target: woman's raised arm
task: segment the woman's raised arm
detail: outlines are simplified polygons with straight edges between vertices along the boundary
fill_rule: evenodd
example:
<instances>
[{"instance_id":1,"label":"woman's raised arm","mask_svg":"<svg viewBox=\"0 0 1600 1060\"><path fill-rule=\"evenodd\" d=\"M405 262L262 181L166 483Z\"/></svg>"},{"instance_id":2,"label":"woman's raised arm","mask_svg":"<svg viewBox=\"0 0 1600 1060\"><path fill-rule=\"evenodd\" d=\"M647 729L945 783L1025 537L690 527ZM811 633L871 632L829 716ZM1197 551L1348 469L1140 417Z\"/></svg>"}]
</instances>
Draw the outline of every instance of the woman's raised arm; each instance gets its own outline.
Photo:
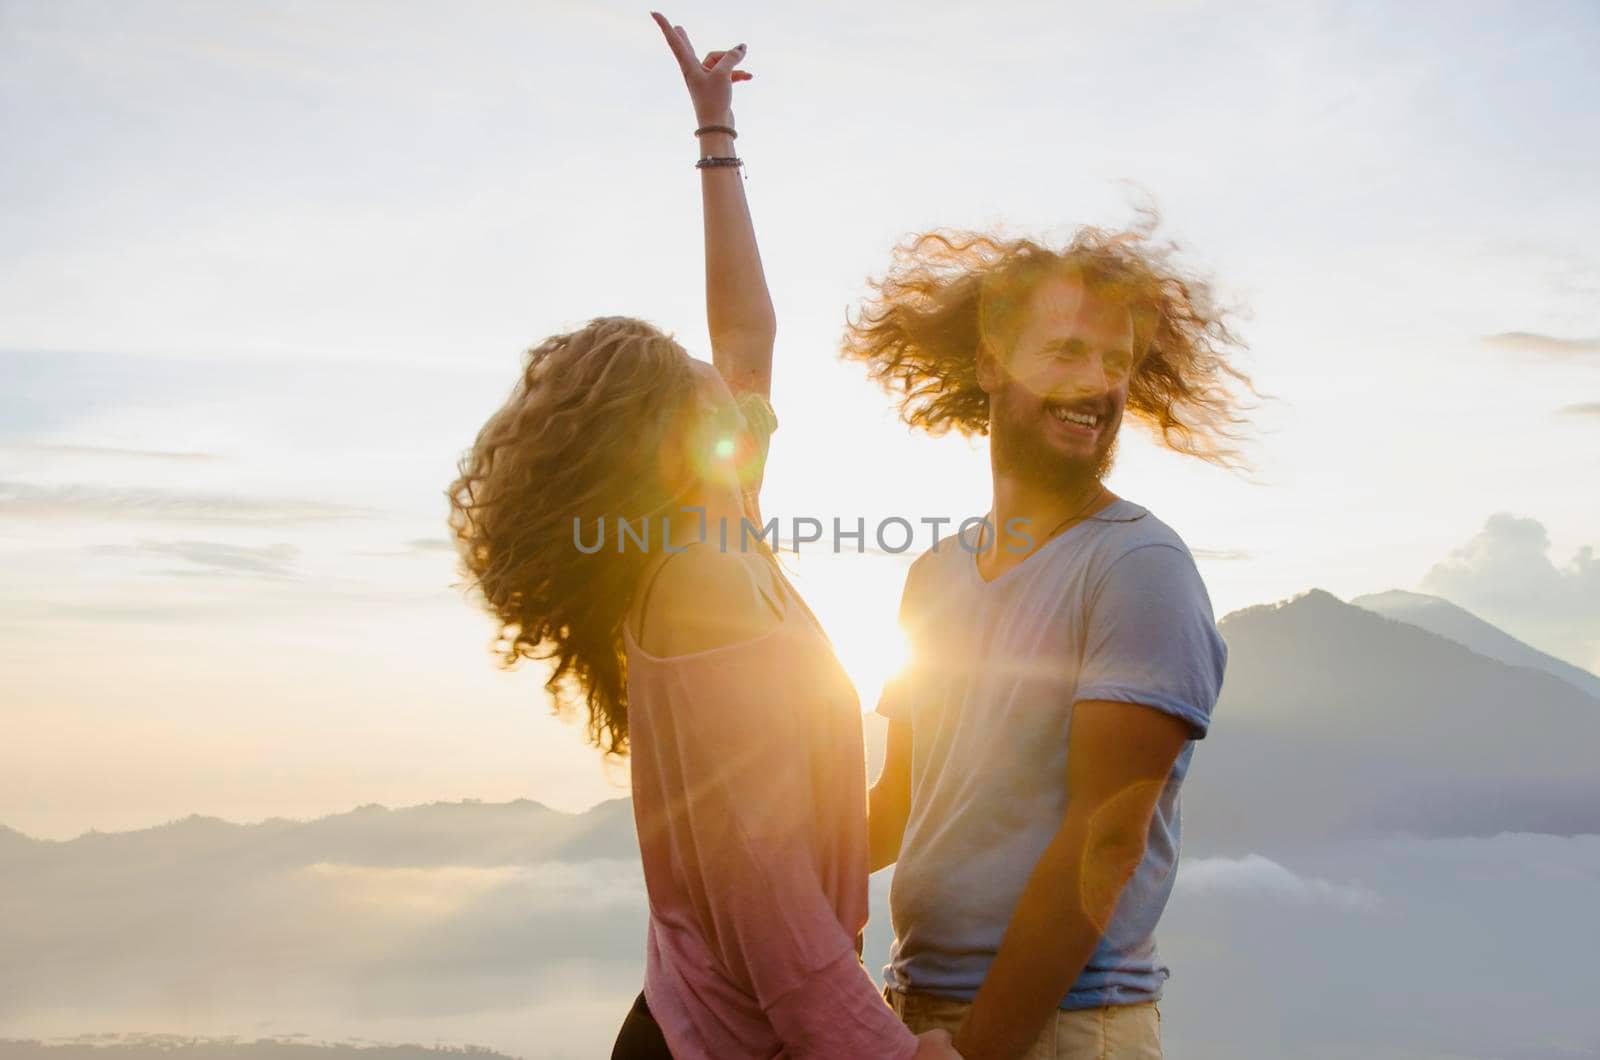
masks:
<instances>
[{"instance_id":1,"label":"woman's raised arm","mask_svg":"<svg viewBox=\"0 0 1600 1060\"><path fill-rule=\"evenodd\" d=\"M775 314L761 263L740 165L704 166L701 171L705 251L707 318L713 362L735 394L751 391L770 397L772 355L776 328ZM736 69L747 53L745 44L698 58L683 27L671 25L662 14L652 13L681 69L693 106L701 158L736 158L732 90L733 82L751 79L749 73Z\"/></svg>"}]
</instances>

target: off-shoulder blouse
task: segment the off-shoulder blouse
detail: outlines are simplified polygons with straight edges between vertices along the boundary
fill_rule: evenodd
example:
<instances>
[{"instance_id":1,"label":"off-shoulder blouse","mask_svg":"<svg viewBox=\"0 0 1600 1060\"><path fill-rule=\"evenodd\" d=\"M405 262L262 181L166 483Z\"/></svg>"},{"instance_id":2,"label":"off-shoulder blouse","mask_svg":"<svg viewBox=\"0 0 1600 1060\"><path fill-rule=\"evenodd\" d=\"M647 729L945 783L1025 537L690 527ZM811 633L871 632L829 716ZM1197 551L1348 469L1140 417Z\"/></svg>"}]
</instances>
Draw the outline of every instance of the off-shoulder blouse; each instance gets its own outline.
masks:
<instances>
[{"instance_id":1,"label":"off-shoulder blouse","mask_svg":"<svg viewBox=\"0 0 1600 1060\"><path fill-rule=\"evenodd\" d=\"M656 657L644 651L625 627L633 804L650 907L644 997L678 1060L736 1060L743 1057L907 1060L916 1052L916 1039L890 1010L859 960L859 941L869 912L865 764L858 697L813 615L780 571L786 610L778 625L754 639L680 656Z\"/></svg>"}]
</instances>

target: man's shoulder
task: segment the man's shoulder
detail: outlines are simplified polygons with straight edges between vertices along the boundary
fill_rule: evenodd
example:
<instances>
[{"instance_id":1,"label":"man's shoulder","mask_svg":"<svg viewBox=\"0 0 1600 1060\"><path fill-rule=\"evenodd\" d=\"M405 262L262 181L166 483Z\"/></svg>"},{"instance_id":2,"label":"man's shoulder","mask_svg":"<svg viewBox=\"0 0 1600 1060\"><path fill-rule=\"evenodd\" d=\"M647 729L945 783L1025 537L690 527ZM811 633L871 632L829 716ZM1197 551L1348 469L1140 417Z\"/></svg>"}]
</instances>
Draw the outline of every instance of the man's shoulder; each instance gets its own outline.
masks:
<instances>
[{"instance_id":1,"label":"man's shoulder","mask_svg":"<svg viewBox=\"0 0 1600 1060\"><path fill-rule=\"evenodd\" d=\"M1104 538L1089 578L1088 589L1093 599L1100 599L1108 589L1120 596L1129 593L1153 593L1175 602L1186 597L1203 602L1209 609L1209 597L1193 553L1179 533L1147 508L1121 500L1117 507L1122 510Z\"/></svg>"},{"instance_id":2,"label":"man's shoulder","mask_svg":"<svg viewBox=\"0 0 1600 1060\"><path fill-rule=\"evenodd\" d=\"M944 598L966 584L970 569L962 567L975 563L974 537L969 533L955 532L936 539L934 544L916 556L906 573L903 598L905 607L914 607L931 603L931 598Z\"/></svg>"},{"instance_id":3,"label":"man's shoulder","mask_svg":"<svg viewBox=\"0 0 1600 1060\"><path fill-rule=\"evenodd\" d=\"M913 561L910 569L912 576L920 574L925 575L935 570L950 570L964 558L970 562L975 552L975 538L969 527L968 530L953 532L937 538L931 546L920 553Z\"/></svg>"},{"instance_id":4,"label":"man's shoulder","mask_svg":"<svg viewBox=\"0 0 1600 1060\"><path fill-rule=\"evenodd\" d=\"M1098 519L1103 531L1098 537L1102 545L1099 558L1103 566L1108 567L1132 553L1153 547L1164 547L1174 550L1193 562L1192 553L1179 533L1147 507L1120 497Z\"/></svg>"}]
</instances>

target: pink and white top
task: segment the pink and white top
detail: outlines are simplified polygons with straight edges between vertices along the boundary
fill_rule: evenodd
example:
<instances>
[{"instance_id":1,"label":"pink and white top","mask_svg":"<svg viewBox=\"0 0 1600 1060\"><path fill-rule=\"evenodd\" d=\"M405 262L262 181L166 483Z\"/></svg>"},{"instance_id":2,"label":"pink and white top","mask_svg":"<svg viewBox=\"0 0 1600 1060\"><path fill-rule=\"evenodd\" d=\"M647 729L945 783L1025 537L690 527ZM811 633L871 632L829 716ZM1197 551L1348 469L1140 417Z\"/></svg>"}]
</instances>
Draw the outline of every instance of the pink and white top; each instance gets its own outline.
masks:
<instances>
[{"instance_id":1,"label":"pink and white top","mask_svg":"<svg viewBox=\"0 0 1600 1060\"><path fill-rule=\"evenodd\" d=\"M645 653L626 631L633 804L650 907L644 995L672 1053L680 1060L755 1058L905 1060L916 1052L917 1040L889 1009L859 960L859 941L868 915L865 765L858 697L814 617L785 578L786 612L778 626L751 640L666 659Z\"/></svg>"}]
</instances>

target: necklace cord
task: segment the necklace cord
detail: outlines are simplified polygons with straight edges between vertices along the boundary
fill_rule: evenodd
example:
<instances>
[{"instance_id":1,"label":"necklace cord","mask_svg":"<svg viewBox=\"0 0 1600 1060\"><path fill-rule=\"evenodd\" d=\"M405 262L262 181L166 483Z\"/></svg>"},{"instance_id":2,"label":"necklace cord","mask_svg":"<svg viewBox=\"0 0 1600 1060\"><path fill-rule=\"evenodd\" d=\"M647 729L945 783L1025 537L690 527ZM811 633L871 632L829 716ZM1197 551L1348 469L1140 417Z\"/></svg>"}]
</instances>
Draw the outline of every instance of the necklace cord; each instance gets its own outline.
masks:
<instances>
[{"instance_id":1,"label":"necklace cord","mask_svg":"<svg viewBox=\"0 0 1600 1060\"><path fill-rule=\"evenodd\" d=\"M1021 558L1026 559L1044 546L1071 523L1077 520L1107 492L1102 482L1086 504L1058 524L1037 544ZM984 520L980 526L977 552L981 555L984 550L984 532L989 529L988 521Z\"/></svg>"}]
</instances>

